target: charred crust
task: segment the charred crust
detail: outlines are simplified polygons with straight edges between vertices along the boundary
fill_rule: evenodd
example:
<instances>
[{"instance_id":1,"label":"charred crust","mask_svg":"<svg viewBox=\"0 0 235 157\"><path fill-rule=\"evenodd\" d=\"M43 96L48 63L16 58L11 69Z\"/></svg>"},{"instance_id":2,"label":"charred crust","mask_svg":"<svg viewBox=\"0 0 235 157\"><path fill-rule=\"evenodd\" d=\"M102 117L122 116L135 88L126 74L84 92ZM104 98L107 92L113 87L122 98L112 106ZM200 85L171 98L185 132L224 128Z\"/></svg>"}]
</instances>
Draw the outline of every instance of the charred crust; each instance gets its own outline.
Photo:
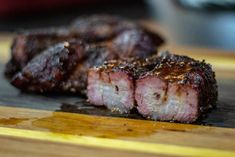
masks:
<instances>
[{"instance_id":1,"label":"charred crust","mask_svg":"<svg viewBox=\"0 0 235 157\"><path fill-rule=\"evenodd\" d=\"M61 43L43 52L40 56L36 57L31 61L23 68L22 72L19 72L11 81L12 84L19 88L20 88L31 91L47 92L48 91L54 90L57 88L61 81L62 81L67 78L66 77L73 69L76 64L77 60L77 56L75 50L72 51L72 47L69 51L68 47L66 47L64 43Z\"/></svg>"},{"instance_id":2,"label":"charred crust","mask_svg":"<svg viewBox=\"0 0 235 157\"><path fill-rule=\"evenodd\" d=\"M163 39L157 34L148 30L139 24L133 22L119 17L106 15L97 15L78 18L71 25L61 28L52 28L24 31L20 32L15 38L11 47L12 56L5 69L5 76L13 85L22 90L36 92L62 92L85 93L87 82L87 70L91 67L101 65L105 60L118 59L122 59L126 57L146 57L155 53L156 53L156 47L163 43ZM136 77L145 71L144 69L137 69L134 67L142 63L137 62L135 66L124 64L123 68L111 69L114 70L120 70ZM51 51L58 51L54 48L60 43L63 43L66 42L63 46L63 51L68 51L68 57L57 56L57 55ZM38 60L49 58L48 62L43 63ZM50 51L53 53L45 55L45 51ZM35 67L35 71L29 67ZM60 60L56 63L56 59ZM126 41L126 36L129 39ZM66 53L61 52L61 55ZM50 70L51 73L47 74ZM43 67L45 69L39 69ZM35 65L40 64L40 66Z\"/></svg>"},{"instance_id":3,"label":"charred crust","mask_svg":"<svg viewBox=\"0 0 235 157\"><path fill-rule=\"evenodd\" d=\"M168 53L162 53L159 55L155 55L151 57L144 59L135 58L131 58L124 60L113 60L105 62L102 66L96 67L97 70L108 72L114 72L121 71L127 73L131 76L136 80L151 76L156 76L168 84L177 84L178 86L176 93L180 94L180 90L186 86L190 87L197 91L198 95L198 117L211 108L216 106L216 103L218 95L217 83L215 78L215 74L212 69L210 64L205 63L205 60L201 61L195 60L186 56L176 55ZM159 97L158 93L155 93L156 99ZM167 97L164 97L164 100L167 100ZM168 89L165 89L166 94ZM197 118L195 116L195 121Z\"/></svg>"}]
</instances>

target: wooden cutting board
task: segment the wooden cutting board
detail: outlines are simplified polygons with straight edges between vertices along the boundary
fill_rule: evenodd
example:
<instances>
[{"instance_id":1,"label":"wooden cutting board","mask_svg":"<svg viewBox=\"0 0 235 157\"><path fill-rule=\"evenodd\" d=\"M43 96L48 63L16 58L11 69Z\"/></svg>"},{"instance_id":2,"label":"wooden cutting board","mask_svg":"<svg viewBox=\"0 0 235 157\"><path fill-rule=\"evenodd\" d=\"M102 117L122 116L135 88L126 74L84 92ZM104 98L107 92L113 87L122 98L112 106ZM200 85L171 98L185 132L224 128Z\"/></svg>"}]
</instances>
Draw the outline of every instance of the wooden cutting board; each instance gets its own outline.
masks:
<instances>
[{"instance_id":1,"label":"wooden cutting board","mask_svg":"<svg viewBox=\"0 0 235 157\"><path fill-rule=\"evenodd\" d=\"M211 64L215 70L219 86L219 98L217 108L211 111L209 115L198 122L194 124L185 124L162 122L157 122L144 119L134 112L128 115L122 115L110 112L104 108L100 107L94 107L86 102L85 99L76 95L37 95L22 93L9 85L2 75L5 63L9 56L8 50L10 45L11 37L5 36L5 38L0 40L0 72L1 70L0 82L0 156L8 157L17 156L59 156L63 157L74 156L84 156L88 157L99 156L111 156L113 157L128 156L197 156L201 157L208 156L217 156L222 157L231 156L235 156L235 53L199 48L188 48L171 45L166 45L161 48L166 49L179 54L185 54L198 59L204 59Z\"/></svg>"}]
</instances>

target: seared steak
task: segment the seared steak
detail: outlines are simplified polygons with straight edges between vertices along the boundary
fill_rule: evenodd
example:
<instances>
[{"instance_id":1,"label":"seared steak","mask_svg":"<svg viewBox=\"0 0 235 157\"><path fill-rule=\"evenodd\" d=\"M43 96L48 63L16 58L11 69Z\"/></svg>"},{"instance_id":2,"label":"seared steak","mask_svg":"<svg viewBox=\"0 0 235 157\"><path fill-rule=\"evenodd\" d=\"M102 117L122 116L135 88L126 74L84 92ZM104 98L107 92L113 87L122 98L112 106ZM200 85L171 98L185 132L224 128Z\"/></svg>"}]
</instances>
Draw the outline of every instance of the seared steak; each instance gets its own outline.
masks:
<instances>
[{"instance_id":1,"label":"seared steak","mask_svg":"<svg viewBox=\"0 0 235 157\"><path fill-rule=\"evenodd\" d=\"M205 63L204 61L201 62L185 56L174 55L166 53L157 58L157 64L153 70L144 72L136 81L135 97L138 105L137 108L139 112L144 116L154 120L173 121L186 122L188 123L196 121L200 115L215 105L217 98L217 84L215 79L215 75L210 65Z\"/></svg>"},{"instance_id":2,"label":"seared steak","mask_svg":"<svg viewBox=\"0 0 235 157\"><path fill-rule=\"evenodd\" d=\"M71 25L66 28L51 28L38 30L34 30L23 32L16 36L11 47L11 52L12 56L6 67L5 74L9 80L18 72L33 58L37 55L43 52L43 50L60 42L78 40L82 40L89 43L97 44L100 42L105 42L107 46L109 42L116 51L119 51L120 48L129 58L129 54L133 52L138 54L142 51L146 50L146 54L152 53L155 49L155 48L163 43L163 39L157 34L147 30L147 29L137 24L127 20L115 16L101 15L93 15L95 16L81 17L74 21Z\"/></svg>"},{"instance_id":3,"label":"seared steak","mask_svg":"<svg viewBox=\"0 0 235 157\"><path fill-rule=\"evenodd\" d=\"M134 42L133 41L139 42L139 40L134 40L136 36L130 36L126 42L135 44L131 45L130 44L131 50L124 48L117 52L117 50L112 42L87 43L83 41L79 41L77 40L70 42L61 43L50 47L45 50L36 56L31 60L17 73L12 77L11 82L14 86L24 91L37 92L69 92L76 93L85 94L87 85L87 72L90 67L101 65L104 61L114 59L119 59L127 57L139 56L140 57L147 56L155 52L154 48L150 51L139 51L139 49L143 50L147 47L143 47L143 48ZM60 74L59 80L53 71L54 70ZM138 37L141 34L137 30L136 33ZM65 66L67 62L70 64L69 68ZM67 56L61 59L60 56ZM150 41L149 44L153 44ZM120 43L120 47L122 46Z\"/></svg>"},{"instance_id":4,"label":"seared steak","mask_svg":"<svg viewBox=\"0 0 235 157\"><path fill-rule=\"evenodd\" d=\"M113 111L118 111L121 113L128 113L134 106L135 99L134 98L134 81L133 76L134 72L133 70L134 64L130 64L128 63L133 61L133 59L130 59L125 61L113 60L106 62L102 66L89 69L88 74L88 78L87 95L90 102L91 103L98 106L102 106L105 105L105 106Z\"/></svg>"},{"instance_id":5,"label":"seared steak","mask_svg":"<svg viewBox=\"0 0 235 157\"><path fill-rule=\"evenodd\" d=\"M90 69L88 75L88 98L90 102L96 105L104 105L113 110L117 110L121 112L129 112L134 107L136 101L137 108L140 114L147 118L155 120L170 121L176 121L190 123L195 121L204 113L215 105L217 98L217 86L214 73L211 68L211 66L203 61L201 62L185 56L174 55L172 54L164 53L160 55L151 57L144 60L133 59L122 61L109 61L102 66Z\"/></svg>"},{"instance_id":6,"label":"seared steak","mask_svg":"<svg viewBox=\"0 0 235 157\"><path fill-rule=\"evenodd\" d=\"M113 59L118 59L128 57L146 57L156 52L156 47L163 43L163 41L161 37L137 24L115 16L97 15L96 16L82 17L76 20L67 28L55 28L40 30L36 30L19 34L14 40L11 49L12 56L9 62L7 63L5 73L6 77L11 81L14 86L25 91L43 92L56 90L60 91L84 93L86 87L87 75L87 71L89 67L100 65L106 60ZM45 71L47 67L45 62L39 62L47 57L52 59L58 49L54 45L66 41L73 45L77 43L77 47L75 48L84 51L84 57L75 62L77 63L72 70L66 73L66 79L65 79L53 88L48 89L43 87L44 85L40 88L41 82L37 76L42 74L36 74L42 71L34 71L34 77L26 78L30 83L26 85L30 87L32 82L37 82L37 88L25 87L25 80L20 79L21 75L25 73L31 73L27 70L31 67L30 70L35 64L39 67L45 67ZM58 67L50 67L54 69ZM77 55L81 55L79 52ZM71 49L67 51L73 50Z\"/></svg>"},{"instance_id":7,"label":"seared steak","mask_svg":"<svg viewBox=\"0 0 235 157\"><path fill-rule=\"evenodd\" d=\"M19 72L12 78L11 83L16 87L22 89L20 90L28 91L45 92L59 90L61 82L65 80L75 68L79 60L83 58L84 54L84 50L75 47L82 43L70 44L66 42L65 43L61 43L49 48L34 58L23 68L21 72Z\"/></svg>"},{"instance_id":8,"label":"seared steak","mask_svg":"<svg viewBox=\"0 0 235 157\"><path fill-rule=\"evenodd\" d=\"M11 46L11 58L9 62L7 63L6 68L5 74L9 79L11 78L18 72L33 58L47 48L57 43L73 39L73 37L69 33L67 29L63 29L63 28L58 29L54 28L55 29L49 29L41 30L37 30L26 32L24 32L15 37Z\"/></svg>"}]
</instances>

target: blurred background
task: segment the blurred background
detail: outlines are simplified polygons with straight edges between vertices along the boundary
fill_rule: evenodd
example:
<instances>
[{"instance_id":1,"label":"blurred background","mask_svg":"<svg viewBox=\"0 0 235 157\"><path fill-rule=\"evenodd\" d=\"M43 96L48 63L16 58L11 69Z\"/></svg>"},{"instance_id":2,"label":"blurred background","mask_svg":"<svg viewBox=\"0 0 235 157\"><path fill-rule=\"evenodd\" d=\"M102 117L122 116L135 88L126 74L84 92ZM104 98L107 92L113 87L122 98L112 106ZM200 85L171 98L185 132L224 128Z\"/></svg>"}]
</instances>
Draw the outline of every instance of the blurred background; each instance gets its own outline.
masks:
<instances>
[{"instance_id":1,"label":"blurred background","mask_svg":"<svg viewBox=\"0 0 235 157\"><path fill-rule=\"evenodd\" d=\"M9 33L16 32L22 29L29 29L53 26L59 26L66 25L78 16L100 13L119 15L134 20L143 20L148 22L161 31L168 42L174 43L180 45L214 48L230 50L235 52L235 0L126 0L124 1L116 0L40 0L0 0L0 33Z\"/></svg>"}]
</instances>

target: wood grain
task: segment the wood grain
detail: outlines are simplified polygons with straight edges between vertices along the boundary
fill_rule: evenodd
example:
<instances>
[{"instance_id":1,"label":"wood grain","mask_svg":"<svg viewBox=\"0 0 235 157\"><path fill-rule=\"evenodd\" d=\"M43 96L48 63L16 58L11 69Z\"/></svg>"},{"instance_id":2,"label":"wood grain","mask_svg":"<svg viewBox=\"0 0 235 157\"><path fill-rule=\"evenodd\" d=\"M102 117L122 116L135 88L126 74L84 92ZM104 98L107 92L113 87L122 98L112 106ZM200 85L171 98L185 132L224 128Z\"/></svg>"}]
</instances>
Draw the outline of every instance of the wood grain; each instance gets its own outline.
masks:
<instances>
[{"instance_id":1,"label":"wood grain","mask_svg":"<svg viewBox=\"0 0 235 157\"><path fill-rule=\"evenodd\" d=\"M47 141L77 145L105 148L154 154L158 154L180 156L231 156L235 155L234 149L235 147L235 129L221 128L183 124L158 122L139 120L107 117L93 116L60 112L53 112L18 108L0 107L0 126L0 139L6 136L10 136L20 138ZM15 129L1 128L6 127L19 128ZM36 131L28 131L30 130L38 130Z\"/></svg>"},{"instance_id":2,"label":"wood grain","mask_svg":"<svg viewBox=\"0 0 235 157\"><path fill-rule=\"evenodd\" d=\"M54 142L43 140L37 140L26 138L13 137L5 136L0 136L0 140L2 144L0 146L0 156L9 157L43 157L41 156L51 157L103 157L107 156L112 157L118 157L122 156L125 157L130 156L143 157L170 157L170 155L154 154L139 152L123 150L111 149L95 147L76 145L71 144Z\"/></svg>"},{"instance_id":3,"label":"wood grain","mask_svg":"<svg viewBox=\"0 0 235 157\"><path fill-rule=\"evenodd\" d=\"M141 141L155 143L173 144L177 145L210 148L219 149L234 150L235 146L234 139L235 141L235 131L234 129L203 126L198 125L184 124L170 123L139 120L120 118L104 117L60 112L54 112L39 110L5 107L0 107L0 126L43 131L84 136L89 136L114 139L121 139L137 141Z\"/></svg>"},{"instance_id":4,"label":"wood grain","mask_svg":"<svg viewBox=\"0 0 235 157\"><path fill-rule=\"evenodd\" d=\"M147 153L161 155L181 156L196 157L194 156L201 157L211 156L218 157L222 156L225 157L230 157L235 155L235 151L228 151L212 149L204 148L198 148L179 146L173 145L157 144L141 142L131 141L117 140L109 139L78 136L70 135L55 133L50 133L34 131L22 130L16 129L0 128L1 132L0 132L2 136L6 136L10 135L14 137L19 137L19 138L23 137L25 139L31 139L43 141L57 142L57 144L64 143L73 145L84 146L90 146L91 150L94 147L110 149L112 150L131 151L140 153ZM31 148L34 143L33 141L32 144L29 148Z\"/></svg>"}]
</instances>

